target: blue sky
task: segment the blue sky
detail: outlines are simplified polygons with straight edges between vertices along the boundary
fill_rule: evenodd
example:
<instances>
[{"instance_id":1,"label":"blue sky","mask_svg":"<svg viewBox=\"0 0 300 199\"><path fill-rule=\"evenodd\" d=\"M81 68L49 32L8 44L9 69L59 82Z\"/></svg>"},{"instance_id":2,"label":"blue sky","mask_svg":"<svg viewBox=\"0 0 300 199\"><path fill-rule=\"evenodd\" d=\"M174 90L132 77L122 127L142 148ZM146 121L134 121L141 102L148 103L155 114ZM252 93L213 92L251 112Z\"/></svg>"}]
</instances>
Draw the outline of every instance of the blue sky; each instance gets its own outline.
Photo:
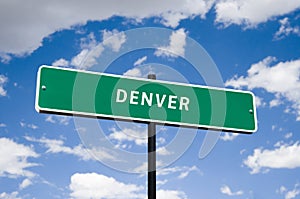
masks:
<instances>
[{"instance_id":1,"label":"blue sky","mask_svg":"<svg viewBox=\"0 0 300 199\"><path fill-rule=\"evenodd\" d=\"M145 199L147 194L146 157L146 124L112 121L42 114L36 112L34 105L37 73L39 66L45 65L139 77L146 77L148 73L154 72L160 80L175 81L203 85L225 87L251 91L256 95L258 131L252 135L210 132L202 130L162 126L157 126L157 146L158 150L157 193L158 198L182 199L214 198L266 199L300 199L300 134L300 1L234 0L211 0L135 1L54 1L44 2L31 0L32 1L0 1L0 105L0 199L35 198L119 198ZM201 59L210 59L214 62L196 65L189 58L194 52ZM154 33L154 37L143 37L148 28ZM202 153L203 146L207 153Z\"/></svg>"}]
</instances>

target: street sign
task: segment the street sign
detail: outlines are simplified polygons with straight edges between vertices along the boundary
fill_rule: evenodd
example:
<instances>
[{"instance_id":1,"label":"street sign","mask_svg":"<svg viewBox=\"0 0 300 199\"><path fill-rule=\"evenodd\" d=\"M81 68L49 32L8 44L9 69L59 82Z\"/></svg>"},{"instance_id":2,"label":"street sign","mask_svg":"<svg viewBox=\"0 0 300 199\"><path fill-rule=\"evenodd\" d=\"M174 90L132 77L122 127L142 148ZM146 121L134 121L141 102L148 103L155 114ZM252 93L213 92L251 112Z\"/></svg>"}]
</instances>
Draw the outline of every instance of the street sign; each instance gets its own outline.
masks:
<instances>
[{"instance_id":1,"label":"street sign","mask_svg":"<svg viewBox=\"0 0 300 199\"><path fill-rule=\"evenodd\" d=\"M45 66L41 66L38 72L35 107L38 112L74 115L143 122L153 122L161 124L228 131L247 133L252 133L257 130L256 111L254 100L254 95L250 92L219 88L146 79L127 77L116 75Z\"/></svg>"}]
</instances>

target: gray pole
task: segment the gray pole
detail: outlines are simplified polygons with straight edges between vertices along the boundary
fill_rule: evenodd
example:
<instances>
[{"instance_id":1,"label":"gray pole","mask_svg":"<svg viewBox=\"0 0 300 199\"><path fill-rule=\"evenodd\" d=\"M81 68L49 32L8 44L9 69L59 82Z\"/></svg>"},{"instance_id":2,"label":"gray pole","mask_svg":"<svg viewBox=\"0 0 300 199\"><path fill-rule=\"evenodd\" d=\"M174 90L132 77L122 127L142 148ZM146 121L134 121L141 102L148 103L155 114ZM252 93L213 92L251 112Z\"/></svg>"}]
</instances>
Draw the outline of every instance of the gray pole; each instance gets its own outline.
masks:
<instances>
[{"instance_id":1,"label":"gray pole","mask_svg":"<svg viewBox=\"0 0 300 199\"><path fill-rule=\"evenodd\" d=\"M155 123L150 122L148 125L148 199L156 199L156 127ZM148 79L156 79L156 75L154 74L149 74L148 77Z\"/></svg>"}]
</instances>

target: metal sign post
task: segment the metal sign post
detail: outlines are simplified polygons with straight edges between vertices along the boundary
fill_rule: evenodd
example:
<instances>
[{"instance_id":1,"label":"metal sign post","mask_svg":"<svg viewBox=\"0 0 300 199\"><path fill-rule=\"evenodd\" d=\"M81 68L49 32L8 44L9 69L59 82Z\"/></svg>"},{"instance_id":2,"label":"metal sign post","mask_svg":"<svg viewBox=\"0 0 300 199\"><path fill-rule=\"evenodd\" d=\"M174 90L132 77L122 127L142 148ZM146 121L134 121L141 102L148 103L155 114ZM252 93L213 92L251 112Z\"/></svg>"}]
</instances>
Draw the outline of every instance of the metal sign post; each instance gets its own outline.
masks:
<instances>
[{"instance_id":1,"label":"metal sign post","mask_svg":"<svg viewBox=\"0 0 300 199\"><path fill-rule=\"evenodd\" d=\"M152 122L151 121L148 125L148 199L156 199L156 124ZM156 79L156 75L154 74L149 74L148 77L148 79Z\"/></svg>"}]
</instances>

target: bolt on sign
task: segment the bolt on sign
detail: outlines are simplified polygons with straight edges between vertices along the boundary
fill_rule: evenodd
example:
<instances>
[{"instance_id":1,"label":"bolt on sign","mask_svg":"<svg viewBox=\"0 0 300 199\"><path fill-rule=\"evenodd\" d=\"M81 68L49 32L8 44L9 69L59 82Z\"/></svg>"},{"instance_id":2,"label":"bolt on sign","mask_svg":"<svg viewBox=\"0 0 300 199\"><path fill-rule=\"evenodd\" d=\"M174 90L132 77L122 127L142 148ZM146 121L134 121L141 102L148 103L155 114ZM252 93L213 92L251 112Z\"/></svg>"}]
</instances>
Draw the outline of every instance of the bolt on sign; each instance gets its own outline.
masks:
<instances>
[{"instance_id":1,"label":"bolt on sign","mask_svg":"<svg viewBox=\"0 0 300 199\"><path fill-rule=\"evenodd\" d=\"M251 92L179 83L146 79L127 77L116 75L45 66L40 66L38 73L36 96L36 110L40 112L103 118L143 122L153 122L161 124L227 131L246 133L253 133L257 130L256 111L254 100L255 98Z\"/></svg>"}]
</instances>

